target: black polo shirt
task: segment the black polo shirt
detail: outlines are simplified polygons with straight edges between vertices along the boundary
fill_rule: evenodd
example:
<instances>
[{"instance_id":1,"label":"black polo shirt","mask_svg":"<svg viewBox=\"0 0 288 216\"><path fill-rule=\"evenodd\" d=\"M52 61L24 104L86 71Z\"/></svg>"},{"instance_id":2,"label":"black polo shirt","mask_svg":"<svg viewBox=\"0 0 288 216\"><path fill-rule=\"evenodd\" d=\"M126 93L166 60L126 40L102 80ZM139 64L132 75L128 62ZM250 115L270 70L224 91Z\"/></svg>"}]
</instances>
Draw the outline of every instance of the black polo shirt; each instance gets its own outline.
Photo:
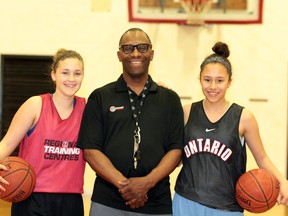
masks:
<instances>
[{"instance_id":1,"label":"black polo shirt","mask_svg":"<svg viewBox=\"0 0 288 216\"><path fill-rule=\"evenodd\" d=\"M176 149L182 149L183 145L183 112L179 96L172 90L159 86L149 77L150 84L148 93L145 99L140 117L141 139L140 147L141 155L137 170L134 169L133 162L135 119L133 118L128 94L128 87L121 74L118 80L95 90L90 95L84 112L79 134L78 147L84 149L97 149L104 153L111 161L116 168L127 178L139 176L146 176L152 169L156 167L162 158L169 150ZM172 212L171 203L171 198L169 182L169 176L160 182L153 188L148 193L149 200L144 207L134 210L127 206L119 193L117 188L104 180L98 176L95 182L92 200L111 207L128 211L155 214L159 213L164 214L168 214ZM142 98L134 93L133 97L139 102Z\"/></svg>"}]
</instances>

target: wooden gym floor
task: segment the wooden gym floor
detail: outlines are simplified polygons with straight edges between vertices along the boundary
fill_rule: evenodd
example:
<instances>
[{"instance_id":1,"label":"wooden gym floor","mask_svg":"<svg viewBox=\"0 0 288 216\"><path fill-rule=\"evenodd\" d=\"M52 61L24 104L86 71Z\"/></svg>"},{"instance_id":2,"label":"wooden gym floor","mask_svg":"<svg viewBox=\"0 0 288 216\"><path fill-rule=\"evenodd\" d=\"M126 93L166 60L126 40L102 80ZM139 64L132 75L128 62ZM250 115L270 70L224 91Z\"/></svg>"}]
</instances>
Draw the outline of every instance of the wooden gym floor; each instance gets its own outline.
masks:
<instances>
[{"instance_id":1,"label":"wooden gym floor","mask_svg":"<svg viewBox=\"0 0 288 216\"><path fill-rule=\"evenodd\" d=\"M281 206L277 206L277 203L272 209L264 213L259 214L260 215L263 216L288 216L288 207ZM0 200L0 216L10 216L10 208L11 204ZM83 195L85 212L85 216L88 216L89 214L90 200L90 196L86 195ZM244 216L252 216L259 215L257 214L253 214L245 211Z\"/></svg>"}]
</instances>

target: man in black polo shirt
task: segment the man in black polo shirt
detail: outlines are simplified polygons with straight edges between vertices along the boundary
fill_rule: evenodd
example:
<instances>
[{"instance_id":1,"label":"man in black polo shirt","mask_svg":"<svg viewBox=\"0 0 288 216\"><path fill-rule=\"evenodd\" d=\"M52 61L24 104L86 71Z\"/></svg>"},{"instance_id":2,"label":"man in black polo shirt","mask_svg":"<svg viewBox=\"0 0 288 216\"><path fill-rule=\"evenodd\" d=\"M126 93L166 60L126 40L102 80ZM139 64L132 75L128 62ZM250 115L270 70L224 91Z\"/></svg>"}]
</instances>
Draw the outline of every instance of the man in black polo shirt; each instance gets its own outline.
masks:
<instances>
[{"instance_id":1,"label":"man in black polo shirt","mask_svg":"<svg viewBox=\"0 0 288 216\"><path fill-rule=\"evenodd\" d=\"M84 112L77 146L84 149L85 158L97 175L93 191L90 215L135 215L139 216L144 215L172 215L172 210L169 175L180 162L183 142L183 112L179 96L172 90L158 86L148 74L149 65L153 58L154 52L149 36L142 30L135 27L126 31L120 39L119 44L118 58L123 67L123 72L118 80L95 90L90 95Z\"/></svg>"}]
</instances>

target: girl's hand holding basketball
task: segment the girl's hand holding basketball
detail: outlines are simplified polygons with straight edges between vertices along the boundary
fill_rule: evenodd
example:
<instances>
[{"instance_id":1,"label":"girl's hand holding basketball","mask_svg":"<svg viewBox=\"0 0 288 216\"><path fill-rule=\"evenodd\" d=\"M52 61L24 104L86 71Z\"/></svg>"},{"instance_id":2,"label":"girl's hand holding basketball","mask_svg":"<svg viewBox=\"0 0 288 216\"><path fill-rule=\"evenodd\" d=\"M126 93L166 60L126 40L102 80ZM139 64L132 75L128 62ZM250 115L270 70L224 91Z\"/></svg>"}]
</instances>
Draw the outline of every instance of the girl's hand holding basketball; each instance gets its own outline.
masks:
<instances>
[{"instance_id":1,"label":"girl's hand holding basketball","mask_svg":"<svg viewBox=\"0 0 288 216\"><path fill-rule=\"evenodd\" d=\"M284 180L280 182L280 190L279 195L277 199L277 202L280 206L280 204L284 205L288 205L288 182L285 178Z\"/></svg>"},{"instance_id":2,"label":"girl's hand holding basketball","mask_svg":"<svg viewBox=\"0 0 288 216\"><path fill-rule=\"evenodd\" d=\"M4 187L3 188L2 184L10 185L9 184L4 178L3 179L1 175L0 177L0 193L1 195L1 190L4 191L6 191ZM4 165L0 164L0 170L8 170L8 168Z\"/></svg>"}]
</instances>

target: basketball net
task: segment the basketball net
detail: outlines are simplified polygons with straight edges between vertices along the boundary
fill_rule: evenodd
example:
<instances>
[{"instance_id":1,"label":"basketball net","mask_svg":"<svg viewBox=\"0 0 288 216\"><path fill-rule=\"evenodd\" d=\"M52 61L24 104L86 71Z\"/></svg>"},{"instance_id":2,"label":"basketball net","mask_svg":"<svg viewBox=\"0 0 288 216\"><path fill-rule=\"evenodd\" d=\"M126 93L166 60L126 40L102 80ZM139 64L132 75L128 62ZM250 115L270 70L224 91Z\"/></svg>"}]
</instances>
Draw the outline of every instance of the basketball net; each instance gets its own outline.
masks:
<instances>
[{"instance_id":1,"label":"basketball net","mask_svg":"<svg viewBox=\"0 0 288 216\"><path fill-rule=\"evenodd\" d=\"M181 0L180 2L182 6L187 13L187 20L186 24L188 25L199 26L203 26L205 23L206 14L210 9L213 2L213 0Z\"/></svg>"}]
</instances>

